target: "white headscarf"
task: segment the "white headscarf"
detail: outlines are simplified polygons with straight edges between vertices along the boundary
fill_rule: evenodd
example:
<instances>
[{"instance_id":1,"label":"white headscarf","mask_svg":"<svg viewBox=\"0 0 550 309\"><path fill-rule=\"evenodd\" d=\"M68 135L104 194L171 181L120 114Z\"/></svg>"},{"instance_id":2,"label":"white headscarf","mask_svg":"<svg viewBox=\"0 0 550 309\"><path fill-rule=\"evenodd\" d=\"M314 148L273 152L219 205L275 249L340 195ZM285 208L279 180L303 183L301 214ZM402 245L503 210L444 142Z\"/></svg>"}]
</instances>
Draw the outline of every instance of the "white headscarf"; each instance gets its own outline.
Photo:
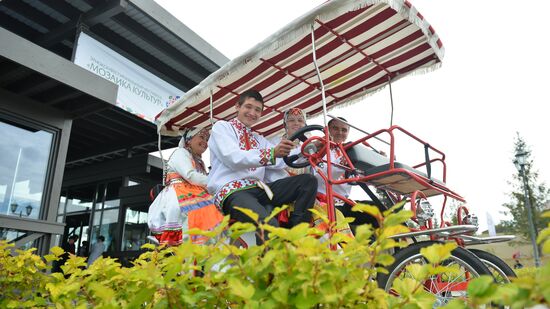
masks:
<instances>
[{"instance_id":1,"label":"white headscarf","mask_svg":"<svg viewBox=\"0 0 550 309\"><path fill-rule=\"evenodd\" d=\"M193 153L189 145L189 141L196 135L204 130L206 128L192 127L193 128L188 128L183 131L182 137L177 147L185 148L192 156L195 163L195 169L204 174L207 174L206 168L204 163L200 155Z\"/></svg>"},{"instance_id":2,"label":"white headscarf","mask_svg":"<svg viewBox=\"0 0 550 309\"><path fill-rule=\"evenodd\" d=\"M179 143L178 146L179 147L185 147L192 138L201 131L202 131L203 128L195 127L191 127L193 128L186 128L183 133Z\"/></svg>"}]
</instances>

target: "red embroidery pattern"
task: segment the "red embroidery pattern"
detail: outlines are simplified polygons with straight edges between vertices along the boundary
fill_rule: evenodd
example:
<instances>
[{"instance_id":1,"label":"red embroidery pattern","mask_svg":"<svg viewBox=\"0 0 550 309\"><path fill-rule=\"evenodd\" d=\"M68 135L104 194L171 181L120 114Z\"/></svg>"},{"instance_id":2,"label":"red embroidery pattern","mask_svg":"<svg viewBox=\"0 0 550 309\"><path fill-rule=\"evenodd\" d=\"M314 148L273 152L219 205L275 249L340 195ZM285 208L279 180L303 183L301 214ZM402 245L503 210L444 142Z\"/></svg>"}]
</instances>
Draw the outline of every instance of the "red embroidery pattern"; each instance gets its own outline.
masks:
<instances>
[{"instance_id":1,"label":"red embroidery pattern","mask_svg":"<svg viewBox=\"0 0 550 309\"><path fill-rule=\"evenodd\" d=\"M347 161L346 159L339 148L333 148L334 150L334 158L336 162L337 163L344 166L347 166Z\"/></svg>"},{"instance_id":2,"label":"red embroidery pattern","mask_svg":"<svg viewBox=\"0 0 550 309\"><path fill-rule=\"evenodd\" d=\"M347 166L347 161L343 155L339 160L339 164L345 166Z\"/></svg>"},{"instance_id":3,"label":"red embroidery pattern","mask_svg":"<svg viewBox=\"0 0 550 309\"><path fill-rule=\"evenodd\" d=\"M270 148L266 149L260 149L260 164L265 165L263 166L270 164L272 160L272 153Z\"/></svg>"},{"instance_id":4,"label":"red embroidery pattern","mask_svg":"<svg viewBox=\"0 0 550 309\"><path fill-rule=\"evenodd\" d=\"M250 139L250 143L251 149L256 149L260 146L259 145L257 141L253 135Z\"/></svg>"},{"instance_id":5,"label":"red embroidery pattern","mask_svg":"<svg viewBox=\"0 0 550 309\"><path fill-rule=\"evenodd\" d=\"M232 181L224 185L218 192L214 197L214 201L215 205L222 209L223 201L231 194L238 191L254 187L256 187L256 180L250 179L242 179L233 181Z\"/></svg>"},{"instance_id":6,"label":"red embroidery pattern","mask_svg":"<svg viewBox=\"0 0 550 309\"><path fill-rule=\"evenodd\" d=\"M234 127L237 133L239 141L239 149L244 150L257 149L259 145L258 141L256 139L252 133L250 129L245 126L239 121L235 118L228 122Z\"/></svg>"}]
</instances>

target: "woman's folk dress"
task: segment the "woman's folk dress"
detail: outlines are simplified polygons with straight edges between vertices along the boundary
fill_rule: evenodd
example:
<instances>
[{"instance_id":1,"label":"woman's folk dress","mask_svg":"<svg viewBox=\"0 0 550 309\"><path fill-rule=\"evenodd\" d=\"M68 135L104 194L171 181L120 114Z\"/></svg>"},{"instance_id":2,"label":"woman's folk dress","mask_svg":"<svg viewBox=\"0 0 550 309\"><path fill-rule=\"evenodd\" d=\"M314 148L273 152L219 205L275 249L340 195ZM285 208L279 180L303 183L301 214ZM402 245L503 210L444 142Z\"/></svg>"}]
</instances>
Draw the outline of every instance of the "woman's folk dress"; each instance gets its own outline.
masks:
<instances>
[{"instance_id":1,"label":"woman's folk dress","mask_svg":"<svg viewBox=\"0 0 550 309\"><path fill-rule=\"evenodd\" d=\"M178 148L172 155L167 164L166 176L164 181L165 187L154 200L149 210L148 222L151 232L161 244L178 245L189 237L194 244L203 244L209 241L208 237L200 235L186 235L186 231L195 228L206 231L213 230L223 220L223 216L213 202L213 198L206 189L207 177L201 158L194 158L186 148Z\"/></svg>"}]
</instances>

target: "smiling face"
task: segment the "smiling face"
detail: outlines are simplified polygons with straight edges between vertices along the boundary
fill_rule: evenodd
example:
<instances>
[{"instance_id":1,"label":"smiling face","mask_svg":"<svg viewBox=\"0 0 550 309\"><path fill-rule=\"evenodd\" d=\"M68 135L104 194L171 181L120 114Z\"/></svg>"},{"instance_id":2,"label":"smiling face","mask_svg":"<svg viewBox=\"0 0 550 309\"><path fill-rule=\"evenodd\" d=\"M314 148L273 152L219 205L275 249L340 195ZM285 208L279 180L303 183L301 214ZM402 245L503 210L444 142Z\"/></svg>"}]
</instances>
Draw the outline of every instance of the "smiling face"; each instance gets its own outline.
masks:
<instances>
[{"instance_id":1,"label":"smiling face","mask_svg":"<svg viewBox=\"0 0 550 309\"><path fill-rule=\"evenodd\" d=\"M286 136L289 137L293 135L297 130L305 126L306 124L304 119L302 115L298 115L288 115L285 124L286 132Z\"/></svg>"},{"instance_id":2,"label":"smiling face","mask_svg":"<svg viewBox=\"0 0 550 309\"><path fill-rule=\"evenodd\" d=\"M335 143L342 143L346 141L349 133L349 125L343 122L338 120L333 120L329 125L329 132L332 139Z\"/></svg>"},{"instance_id":3,"label":"smiling face","mask_svg":"<svg viewBox=\"0 0 550 309\"><path fill-rule=\"evenodd\" d=\"M194 136L193 137L188 143L189 147L193 153L197 154L198 155L202 155L206 150L208 146L209 132L206 130L202 130Z\"/></svg>"},{"instance_id":4,"label":"smiling face","mask_svg":"<svg viewBox=\"0 0 550 309\"><path fill-rule=\"evenodd\" d=\"M260 119L263 108L263 103L251 97L247 97L242 104L237 103L236 107L237 113L237 119L241 122L246 126L250 128Z\"/></svg>"}]
</instances>

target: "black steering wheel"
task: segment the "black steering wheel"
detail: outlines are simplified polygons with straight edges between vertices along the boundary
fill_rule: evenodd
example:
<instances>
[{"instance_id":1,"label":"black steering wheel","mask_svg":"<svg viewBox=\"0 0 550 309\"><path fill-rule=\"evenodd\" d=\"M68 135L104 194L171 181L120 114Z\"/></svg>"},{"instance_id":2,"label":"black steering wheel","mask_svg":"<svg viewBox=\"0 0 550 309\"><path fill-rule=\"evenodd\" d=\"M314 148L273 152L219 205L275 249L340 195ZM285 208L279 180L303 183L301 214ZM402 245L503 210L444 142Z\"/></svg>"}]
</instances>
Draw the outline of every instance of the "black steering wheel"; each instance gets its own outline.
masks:
<instances>
[{"instance_id":1,"label":"black steering wheel","mask_svg":"<svg viewBox=\"0 0 550 309\"><path fill-rule=\"evenodd\" d=\"M320 125L308 125L298 130L288 138L291 142L298 138L301 142L305 142L308 139L305 134L312 131L320 131L324 133L324 127ZM302 162L295 162L299 159L305 156L300 152L299 154L287 156L283 157L284 162L290 167L295 168L302 168L310 165L309 159ZM310 143L314 152L318 151L316 146L312 143Z\"/></svg>"}]
</instances>

